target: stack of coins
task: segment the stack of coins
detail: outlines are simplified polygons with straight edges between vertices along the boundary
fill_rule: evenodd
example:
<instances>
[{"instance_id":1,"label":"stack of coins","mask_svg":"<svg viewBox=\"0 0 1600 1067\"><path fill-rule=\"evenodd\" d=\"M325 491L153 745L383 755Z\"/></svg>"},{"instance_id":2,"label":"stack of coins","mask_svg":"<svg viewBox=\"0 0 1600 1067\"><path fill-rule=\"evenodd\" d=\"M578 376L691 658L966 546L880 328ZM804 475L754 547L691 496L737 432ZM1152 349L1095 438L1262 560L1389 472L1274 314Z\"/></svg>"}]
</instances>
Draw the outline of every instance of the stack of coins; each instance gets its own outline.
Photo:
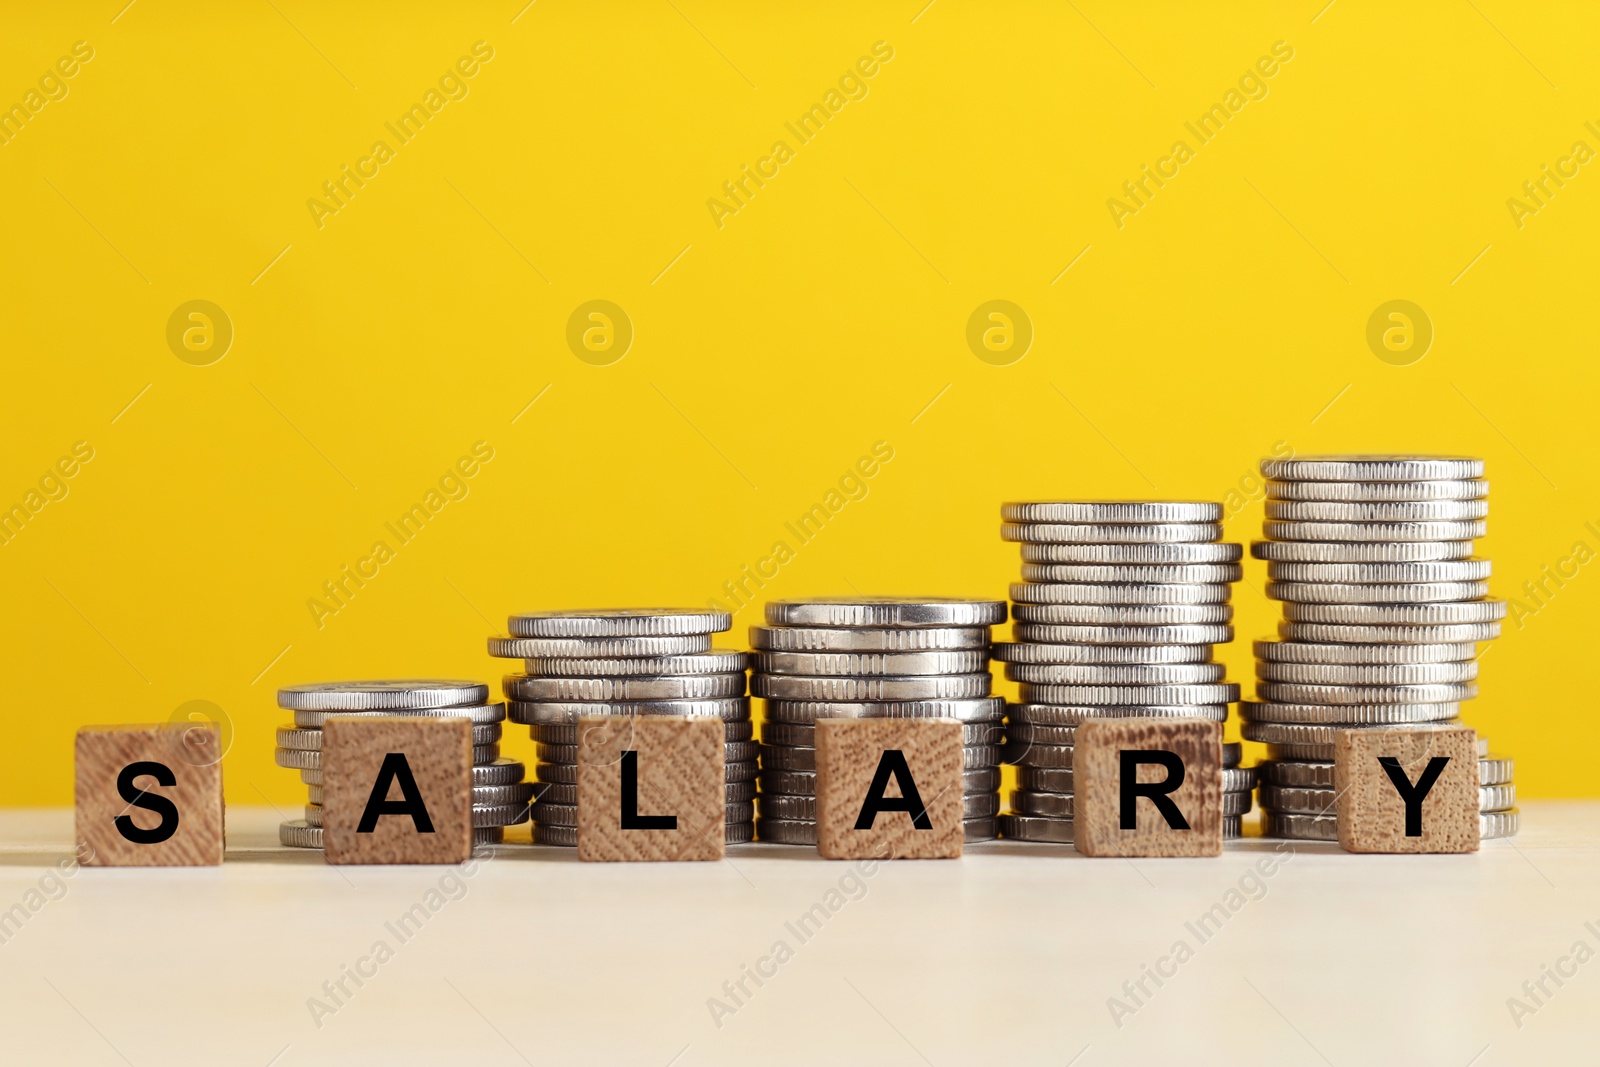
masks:
<instances>
[{"instance_id":1,"label":"stack of coins","mask_svg":"<svg viewBox=\"0 0 1600 1067\"><path fill-rule=\"evenodd\" d=\"M505 827L527 821L534 787L525 781L525 765L498 755L505 705L487 703L489 692L487 684L457 680L399 680L318 683L286 687L278 691L279 707L293 712L293 723L277 729L276 764L298 770L309 791L304 818L285 821L280 826L280 843L290 847L322 848L322 728L327 718L402 717L465 718L473 724L473 776L472 799L475 844L499 844Z\"/></svg>"},{"instance_id":2,"label":"stack of coins","mask_svg":"<svg viewBox=\"0 0 1600 1067\"><path fill-rule=\"evenodd\" d=\"M963 778L965 836L969 843L998 836L1002 699L991 695L992 679L988 671L990 626L1005 619L1004 602L932 598L873 598L776 601L766 605L767 626L750 628L756 661L751 693L766 700L762 731L758 835L763 842L800 845L817 844L815 724L819 718L943 718L961 721L964 747Z\"/></svg>"},{"instance_id":3,"label":"stack of coins","mask_svg":"<svg viewBox=\"0 0 1600 1067\"><path fill-rule=\"evenodd\" d=\"M1335 731L1356 728L1377 729L1423 723L1457 722L1462 703L1477 695L1476 643L1497 637L1506 604L1487 597L1490 561L1473 556L1473 540L1485 534L1488 489L1482 460L1458 457L1330 456L1262 461L1267 487L1265 539L1252 544L1252 555L1268 562L1267 595L1284 603L1278 640L1256 641L1257 700L1242 703L1245 738L1267 743L1269 759L1261 765L1263 830L1269 836L1336 841L1332 761ZM1517 825L1511 760L1490 757L1480 741L1481 833L1484 838L1514 835Z\"/></svg>"},{"instance_id":4,"label":"stack of coins","mask_svg":"<svg viewBox=\"0 0 1600 1067\"><path fill-rule=\"evenodd\" d=\"M1006 677L1019 683L1020 701L1007 709L1005 760L1022 768L1002 833L1031 841L1072 840L1072 755L1076 727L1091 719L1122 717L1180 717L1225 722L1240 687L1224 680L1225 666L1213 661L1213 646L1232 640L1231 584L1241 579L1242 545L1220 542L1222 506L1207 502L1062 501L1004 504L1002 538L1022 543L1022 581L1011 586L1015 641L995 644L994 657L1006 663ZM1238 746L1230 746L1224 777L1224 836L1239 837L1241 816L1250 809L1253 774L1238 768Z\"/></svg>"},{"instance_id":5,"label":"stack of coins","mask_svg":"<svg viewBox=\"0 0 1600 1067\"><path fill-rule=\"evenodd\" d=\"M725 722L726 843L741 843L753 840L756 751L746 690L749 655L741 650L712 649L712 635L732 628L730 613L696 609L643 608L534 612L512 615L507 626L511 636L490 638L488 651L495 657L523 659L526 673L506 676L503 682L511 722L528 725L537 747L537 799L533 806L534 843L570 847L577 845L577 778L579 719L591 716L710 716Z\"/></svg>"}]
</instances>

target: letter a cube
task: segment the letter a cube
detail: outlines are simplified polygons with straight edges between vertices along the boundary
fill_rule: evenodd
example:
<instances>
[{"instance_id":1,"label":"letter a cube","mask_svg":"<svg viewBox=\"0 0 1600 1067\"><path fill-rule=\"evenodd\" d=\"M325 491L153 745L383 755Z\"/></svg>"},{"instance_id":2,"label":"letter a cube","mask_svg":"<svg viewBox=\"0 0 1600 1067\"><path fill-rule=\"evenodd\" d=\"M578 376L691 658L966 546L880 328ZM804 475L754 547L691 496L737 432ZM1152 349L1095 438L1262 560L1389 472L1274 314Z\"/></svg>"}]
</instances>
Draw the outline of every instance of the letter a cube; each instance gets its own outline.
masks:
<instances>
[{"instance_id":1,"label":"letter a cube","mask_svg":"<svg viewBox=\"0 0 1600 1067\"><path fill-rule=\"evenodd\" d=\"M386 716L330 717L324 722L322 743L324 859L333 864L441 864L465 862L472 854L472 725L467 719Z\"/></svg>"},{"instance_id":2,"label":"letter a cube","mask_svg":"<svg viewBox=\"0 0 1600 1067\"><path fill-rule=\"evenodd\" d=\"M221 864L224 850L224 810L219 732L213 727L185 723L82 727L75 740L75 814L79 861L88 866L196 866Z\"/></svg>"},{"instance_id":3,"label":"letter a cube","mask_svg":"<svg viewBox=\"0 0 1600 1067\"><path fill-rule=\"evenodd\" d=\"M1074 845L1081 854L1098 857L1196 857L1222 854L1222 785L1221 724L1204 720L1169 718L1110 718L1090 720L1077 727L1073 759L1074 805Z\"/></svg>"},{"instance_id":4,"label":"letter a cube","mask_svg":"<svg viewBox=\"0 0 1600 1067\"><path fill-rule=\"evenodd\" d=\"M1475 730L1465 727L1423 725L1380 729L1338 731L1335 736L1334 785L1339 843L1346 851L1370 853L1457 853L1478 851L1480 838L1478 753Z\"/></svg>"},{"instance_id":5,"label":"letter a cube","mask_svg":"<svg viewBox=\"0 0 1600 1067\"><path fill-rule=\"evenodd\" d=\"M818 719L815 726L817 839L821 856L831 859L890 859L955 858L961 856L964 842L962 773L963 757L961 724L953 719L880 718L876 719Z\"/></svg>"},{"instance_id":6,"label":"letter a cube","mask_svg":"<svg viewBox=\"0 0 1600 1067\"><path fill-rule=\"evenodd\" d=\"M580 718L577 762L577 848L580 861L695 861L723 859L726 833L725 726L719 718L663 716L592 716Z\"/></svg>"}]
</instances>

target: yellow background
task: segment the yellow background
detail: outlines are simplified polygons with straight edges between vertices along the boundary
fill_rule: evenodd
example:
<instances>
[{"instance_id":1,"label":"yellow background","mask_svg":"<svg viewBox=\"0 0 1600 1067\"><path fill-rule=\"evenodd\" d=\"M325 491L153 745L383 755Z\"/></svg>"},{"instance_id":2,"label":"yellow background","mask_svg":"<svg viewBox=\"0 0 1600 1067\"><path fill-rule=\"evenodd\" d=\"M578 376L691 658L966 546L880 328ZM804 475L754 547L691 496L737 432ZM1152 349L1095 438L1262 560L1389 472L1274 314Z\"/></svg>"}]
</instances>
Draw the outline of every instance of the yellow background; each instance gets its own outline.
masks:
<instances>
[{"instance_id":1,"label":"yellow background","mask_svg":"<svg viewBox=\"0 0 1600 1067\"><path fill-rule=\"evenodd\" d=\"M6 735L0 804L70 803L72 733L80 723L163 720L192 698L222 706L237 731L225 769L231 802L303 803L297 775L272 765L276 686L331 677L503 675L483 646L511 610L599 604L706 603L881 439L895 457L763 590L760 598L846 592L1005 595L1018 554L997 536L1001 500L1062 497L1225 498L1281 440L1299 452L1404 450L1483 455L1489 464L1494 592L1510 598L1583 540L1596 549L1594 287L1600 175L1590 163L1519 230L1505 203L1600 121L1599 15L1585 5L1304 3L1207 5L906 3L778 7L701 1L466 5L106 3L12 6L0 42L0 101L18 100L80 39L96 54L0 153L4 204L0 504L17 503L77 440L96 455L0 554ZM1600 582L1585 570L1492 646L1469 717L1516 766L1523 796L1600 794L1591 660ZM397 557L319 629L307 605L479 440L495 456ZM1115 226L1105 202L1159 157L1278 40L1295 55L1140 213ZM481 39L495 57L320 230L307 204ZM1417 302L1437 331L1431 352L1410 367L1380 362L1364 340L1369 314L1391 298ZM1036 331L1031 352L1010 367L982 363L964 341L968 315L991 298L1021 305ZM620 363L592 367L567 349L567 317L592 298L624 307L636 337ZM194 298L225 308L236 339L214 366L181 363L165 343L168 316ZM895 53L809 145L784 131L880 40ZM781 138L796 157L719 230L706 201ZM1252 677L1249 643L1277 620L1254 561L1237 591L1239 641L1223 651L1236 681ZM1228 520L1230 540L1258 535L1263 508L1254 500ZM527 736L509 736L506 752L531 758Z\"/></svg>"}]
</instances>

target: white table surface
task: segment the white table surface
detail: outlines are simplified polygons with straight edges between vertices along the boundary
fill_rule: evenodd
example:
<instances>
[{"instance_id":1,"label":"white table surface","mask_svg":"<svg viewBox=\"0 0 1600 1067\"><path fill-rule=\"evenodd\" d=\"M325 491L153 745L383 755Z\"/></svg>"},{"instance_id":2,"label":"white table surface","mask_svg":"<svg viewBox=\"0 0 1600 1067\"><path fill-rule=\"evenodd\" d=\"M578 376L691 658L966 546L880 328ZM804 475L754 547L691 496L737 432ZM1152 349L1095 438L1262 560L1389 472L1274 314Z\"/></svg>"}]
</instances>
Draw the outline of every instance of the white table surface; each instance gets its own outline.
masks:
<instances>
[{"instance_id":1,"label":"white table surface","mask_svg":"<svg viewBox=\"0 0 1600 1067\"><path fill-rule=\"evenodd\" d=\"M1600 953L1600 802L1525 803L1520 836L1467 856L1351 856L1330 845L1299 844L1255 890L1248 871L1281 844L1260 840L1231 843L1220 860L1090 860L1065 847L998 842L972 847L963 860L881 863L806 942L787 927L853 873L798 847L738 846L722 864L579 865L572 850L508 845L470 874L443 867L328 868L319 854L278 848L273 810L230 809L228 861L218 869L83 869L56 882L48 872L70 855L70 810L0 811L0 911L21 903L28 916L0 945L3 1062L140 1065L369 1063L576 1064L1078 1064L1507 1064L1600 1062L1600 961L1561 964L1573 974L1518 1025L1507 1004L1523 987L1583 942ZM1135 1013L1114 1022L1107 1001L1160 957L1182 938L1194 951ZM308 1004L342 969L370 953L381 938L393 955L317 1025ZM781 939L794 953L718 1027L709 1006ZM1241 885L1254 891L1204 944L1187 925ZM403 944L387 925L444 884L426 921Z\"/></svg>"}]
</instances>

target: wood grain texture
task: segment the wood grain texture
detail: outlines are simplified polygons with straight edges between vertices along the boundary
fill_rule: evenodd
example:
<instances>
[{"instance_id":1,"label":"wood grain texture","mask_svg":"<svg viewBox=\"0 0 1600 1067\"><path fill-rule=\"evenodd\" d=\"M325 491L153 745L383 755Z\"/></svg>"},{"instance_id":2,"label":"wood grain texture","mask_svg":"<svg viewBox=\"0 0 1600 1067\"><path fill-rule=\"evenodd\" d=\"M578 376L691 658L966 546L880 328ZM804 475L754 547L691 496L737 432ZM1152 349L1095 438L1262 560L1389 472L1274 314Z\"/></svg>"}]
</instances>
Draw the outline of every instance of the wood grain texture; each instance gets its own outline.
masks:
<instances>
[{"instance_id":1,"label":"wood grain texture","mask_svg":"<svg viewBox=\"0 0 1600 1067\"><path fill-rule=\"evenodd\" d=\"M953 719L818 719L816 725L816 803L818 850L825 859L905 859L961 857L963 847L962 796L963 753L961 724ZM902 752L927 816L928 829L916 829L910 812L877 812L871 830L855 828L886 752ZM893 798L903 794L892 777L882 795Z\"/></svg>"},{"instance_id":2,"label":"wood grain texture","mask_svg":"<svg viewBox=\"0 0 1600 1067\"><path fill-rule=\"evenodd\" d=\"M221 864L224 850L224 812L220 741L216 728L185 723L82 727L75 737L76 834L82 864L94 866L204 866ZM148 773L127 778L127 787L136 797L141 790L149 794L141 803L159 805L162 797L176 809L177 823L170 837L157 843L138 843L117 828L119 816L132 832L155 830L164 824L163 813L132 803L119 789L119 778L130 765L143 762L161 765L170 771L174 785L164 786Z\"/></svg>"},{"instance_id":3,"label":"wood grain texture","mask_svg":"<svg viewBox=\"0 0 1600 1067\"><path fill-rule=\"evenodd\" d=\"M589 716L580 719L577 774L578 810L577 850L580 861L621 862L711 861L723 859L725 849L726 799L724 725L716 718L660 716L616 717ZM626 752L631 752L637 793L631 814L644 817L675 817L674 828L623 828L623 771Z\"/></svg>"},{"instance_id":4,"label":"wood grain texture","mask_svg":"<svg viewBox=\"0 0 1600 1067\"><path fill-rule=\"evenodd\" d=\"M471 778L472 768L471 724L464 719L391 717L329 718L324 727L322 755L324 858L332 864L388 864L461 863L472 856ZM389 753L403 753L432 825L432 832L419 832L415 818L405 814L383 814L369 833L357 832L385 759ZM385 800L398 801L403 796L398 782L391 782Z\"/></svg>"},{"instance_id":5,"label":"wood grain texture","mask_svg":"<svg viewBox=\"0 0 1600 1067\"><path fill-rule=\"evenodd\" d=\"M1074 805L1074 845L1081 854L1099 857L1196 857L1222 854L1222 784L1221 723L1184 719L1126 718L1087 721L1076 729L1073 772L1076 791ZM1187 830L1172 827L1152 800L1142 797L1136 800L1134 829L1121 829L1122 787L1121 753L1126 750L1156 750L1174 753L1183 762L1183 783L1168 795L1189 826ZM1136 770L1138 782L1163 782L1170 772L1161 765L1141 763Z\"/></svg>"},{"instance_id":6,"label":"wood grain texture","mask_svg":"<svg viewBox=\"0 0 1600 1067\"><path fill-rule=\"evenodd\" d=\"M1410 726L1372 730L1347 730L1336 733L1334 771L1339 844L1347 851L1369 853L1463 853L1480 849L1478 757L1475 729L1456 726ZM1380 762L1381 757L1394 757L1408 782L1416 784L1434 756L1449 759L1421 803L1421 836L1406 837L1406 805L1396 784Z\"/></svg>"}]
</instances>

